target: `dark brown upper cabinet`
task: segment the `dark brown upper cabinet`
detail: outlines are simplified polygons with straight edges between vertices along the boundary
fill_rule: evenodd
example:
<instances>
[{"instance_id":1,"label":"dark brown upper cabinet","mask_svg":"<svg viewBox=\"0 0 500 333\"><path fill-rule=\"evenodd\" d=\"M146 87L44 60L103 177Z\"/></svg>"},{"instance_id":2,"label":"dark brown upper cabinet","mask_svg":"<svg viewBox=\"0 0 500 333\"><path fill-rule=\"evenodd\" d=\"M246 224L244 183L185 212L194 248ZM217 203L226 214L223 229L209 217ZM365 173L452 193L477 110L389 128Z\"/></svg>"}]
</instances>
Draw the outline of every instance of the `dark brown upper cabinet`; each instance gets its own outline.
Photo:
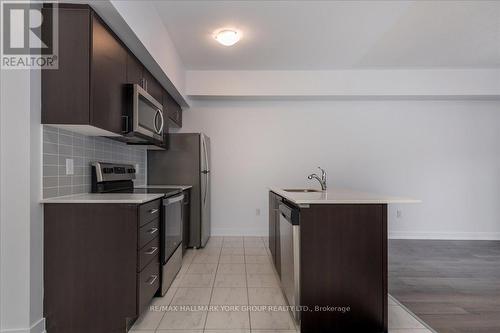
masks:
<instances>
[{"instance_id":1,"label":"dark brown upper cabinet","mask_svg":"<svg viewBox=\"0 0 500 333\"><path fill-rule=\"evenodd\" d=\"M42 71L42 123L58 125L84 125L87 132L93 132L97 134L122 134L122 116L125 100L125 92L124 85L126 81L127 67L127 49L90 7L82 6L59 7L59 66L58 70L48 69Z\"/></svg>"},{"instance_id":2,"label":"dark brown upper cabinet","mask_svg":"<svg viewBox=\"0 0 500 333\"><path fill-rule=\"evenodd\" d=\"M141 62L130 52L129 52L127 56L127 83L132 84L137 84L143 87L144 77L143 79L144 68Z\"/></svg>"},{"instance_id":3,"label":"dark brown upper cabinet","mask_svg":"<svg viewBox=\"0 0 500 333\"><path fill-rule=\"evenodd\" d=\"M156 100L160 103L162 103L163 88L160 84L153 76L149 71L145 70L144 72L145 86L146 91Z\"/></svg>"},{"instance_id":4,"label":"dark brown upper cabinet","mask_svg":"<svg viewBox=\"0 0 500 333\"><path fill-rule=\"evenodd\" d=\"M178 103L171 97L172 96L165 91L164 90L163 99L163 103L164 113L166 112L167 115L170 120L170 126L178 128L182 127L182 110Z\"/></svg>"},{"instance_id":5,"label":"dark brown upper cabinet","mask_svg":"<svg viewBox=\"0 0 500 333\"><path fill-rule=\"evenodd\" d=\"M170 125L182 127L182 115L181 108L156 79L88 5L61 4L58 9L59 21L59 68L42 70L42 123L54 125L72 125L68 128L88 135L119 136L123 134L123 115L127 107L126 84L138 84L160 103L164 106L164 116L165 120L164 135L168 134ZM45 15L51 15L52 11L44 7Z\"/></svg>"},{"instance_id":6,"label":"dark brown upper cabinet","mask_svg":"<svg viewBox=\"0 0 500 333\"><path fill-rule=\"evenodd\" d=\"M160 83L154 77L130 51L127 57L127 82L133 84L138 84L144 89L156 100L160 103L162 103L163 90L164 90Z\"/></svg>"},{"instance_id":7,"label":"dark brown upper cabinet","mask_svg":"<svg viewBox=\"0 0 500 333\"><path fill-rule=\"evenodd\" d=\"M97 127L105 129L115 133L122 133L122 117L125 106L125 87L127 68L127 51L119 41L96 15L92 15L92 53L91 70L92 96L93 106L91 115L92 123Z\"/></svg>"}]
</instances>

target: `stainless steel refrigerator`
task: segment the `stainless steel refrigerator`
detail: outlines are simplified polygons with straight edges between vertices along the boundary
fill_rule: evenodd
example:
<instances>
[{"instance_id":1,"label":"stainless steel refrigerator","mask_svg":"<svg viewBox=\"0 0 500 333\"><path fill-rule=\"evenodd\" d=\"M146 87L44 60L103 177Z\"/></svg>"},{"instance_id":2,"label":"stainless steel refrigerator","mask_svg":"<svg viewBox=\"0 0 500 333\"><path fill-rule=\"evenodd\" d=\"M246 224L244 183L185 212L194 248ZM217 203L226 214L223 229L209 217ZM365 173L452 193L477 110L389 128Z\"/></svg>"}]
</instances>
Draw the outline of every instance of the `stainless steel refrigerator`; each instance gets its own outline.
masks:
<instances>
[{"instance_id":1,"label":"stainless steel refrigerator","mask_svg":"<svg viewBox=\"0 0 500 333\"><path fill-rule=\"evenodd\" d=\"M197 248L205 246L210 236L210 141L209 137L202 133L174 133L169 135L169 146L168 150L162 151L148 151L147 174L148 184L153 185L192 185L191 194L190 221L189 226L189 239L188 246Z\"/></svg>"}]
</instances>

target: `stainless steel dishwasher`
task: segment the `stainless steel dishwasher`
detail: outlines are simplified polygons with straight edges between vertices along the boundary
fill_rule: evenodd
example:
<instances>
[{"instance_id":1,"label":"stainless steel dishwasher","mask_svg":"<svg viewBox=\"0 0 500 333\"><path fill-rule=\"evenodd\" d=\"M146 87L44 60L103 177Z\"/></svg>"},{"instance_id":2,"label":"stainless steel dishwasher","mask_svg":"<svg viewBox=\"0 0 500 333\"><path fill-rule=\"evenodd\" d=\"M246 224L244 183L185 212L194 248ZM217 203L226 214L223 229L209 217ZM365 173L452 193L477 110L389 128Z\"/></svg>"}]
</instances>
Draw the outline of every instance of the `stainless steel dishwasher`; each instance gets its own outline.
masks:
<instances>
[{"instance_id":1,"label":"stainless steel dishwasher","mask_svg":"<svg viewBox=\"0 0 500 333\"><path fill-rule=\"evenodd\" d=\"M291 308L291 312L296 322L300 322L300 312L298 308L300 305L300 240L299 209L290 206L283 202L279 207L280 216L279 221L280 233L280 247L281 269L281 287L288 303Z\"/></svg>"}]
</instances>

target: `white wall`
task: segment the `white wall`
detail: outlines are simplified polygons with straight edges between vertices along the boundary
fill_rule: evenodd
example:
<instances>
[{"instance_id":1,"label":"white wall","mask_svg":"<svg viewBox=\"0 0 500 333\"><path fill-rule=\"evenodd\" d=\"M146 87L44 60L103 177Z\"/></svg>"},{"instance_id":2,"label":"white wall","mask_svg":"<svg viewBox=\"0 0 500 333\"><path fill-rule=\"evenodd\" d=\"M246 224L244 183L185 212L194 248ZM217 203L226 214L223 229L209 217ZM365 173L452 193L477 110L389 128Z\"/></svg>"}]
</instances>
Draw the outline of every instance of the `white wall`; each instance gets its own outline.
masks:
<instances>
[{"instance_id":1,"label":"white wall","mask_svg":"<svg viewBox=\"0 0 500 333\"><path fill-rule=\"evenodd\" d=\"M1 154L0 181L1 185L0 204L1 211L0 288L0 332L14 332L18 333L31 332L44 332L43 307L43 246L43 225L42 208L39 203L41 192L41 136L40 113L40 75L39 71L15 70L1 70L1 91L0 136Z\"/></svg>"},{"instance_id":2,"label":"white wall","mask_svg":"<svg viewBox=\"0 0 500 333\"><path fill-rule=\"evenodd\" d=\"M267 235L267 185L318 187L318 184L307 180L306 176L320 165L328 171L330 187L344 187L423 199L423 204L394 206L390 207L389 221L391 237L500 239L500 101L388 100L366 101L196 101L192 108L184 113L184 132L204 131L212 138L212 228L215 235L243 234L250 235ZM402 209L402 218L395 218L396 209ZM256 208L261 210L260 216L256 216Z\"/></svg>"}]
</instances>

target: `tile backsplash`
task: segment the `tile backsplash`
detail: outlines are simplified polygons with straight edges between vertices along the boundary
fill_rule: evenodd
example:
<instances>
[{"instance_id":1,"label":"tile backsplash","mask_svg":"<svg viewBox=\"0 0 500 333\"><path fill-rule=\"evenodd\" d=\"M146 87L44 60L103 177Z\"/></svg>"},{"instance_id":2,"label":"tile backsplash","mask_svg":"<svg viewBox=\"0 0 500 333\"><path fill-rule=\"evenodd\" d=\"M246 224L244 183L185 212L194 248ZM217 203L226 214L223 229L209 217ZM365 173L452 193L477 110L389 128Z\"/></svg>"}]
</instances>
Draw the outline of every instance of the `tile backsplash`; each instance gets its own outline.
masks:
<instances>
[{"instance_id":1,"label":"tile backsplash","mask_svg":"<svg viewBox=\"0 0 500 333\"><path fill-rule=\"evenodd\" d=\"M90 162L97 161L138 165L138 169L134 185L144 185L146 181L146 171L147 151L145 147L128 145L108 138L87 136L49 126L43 125L43 198L90 192L91 182L91 171ZM73 175L66 175L66 159L73 159Z\"/></svg>"}]
</instances>

